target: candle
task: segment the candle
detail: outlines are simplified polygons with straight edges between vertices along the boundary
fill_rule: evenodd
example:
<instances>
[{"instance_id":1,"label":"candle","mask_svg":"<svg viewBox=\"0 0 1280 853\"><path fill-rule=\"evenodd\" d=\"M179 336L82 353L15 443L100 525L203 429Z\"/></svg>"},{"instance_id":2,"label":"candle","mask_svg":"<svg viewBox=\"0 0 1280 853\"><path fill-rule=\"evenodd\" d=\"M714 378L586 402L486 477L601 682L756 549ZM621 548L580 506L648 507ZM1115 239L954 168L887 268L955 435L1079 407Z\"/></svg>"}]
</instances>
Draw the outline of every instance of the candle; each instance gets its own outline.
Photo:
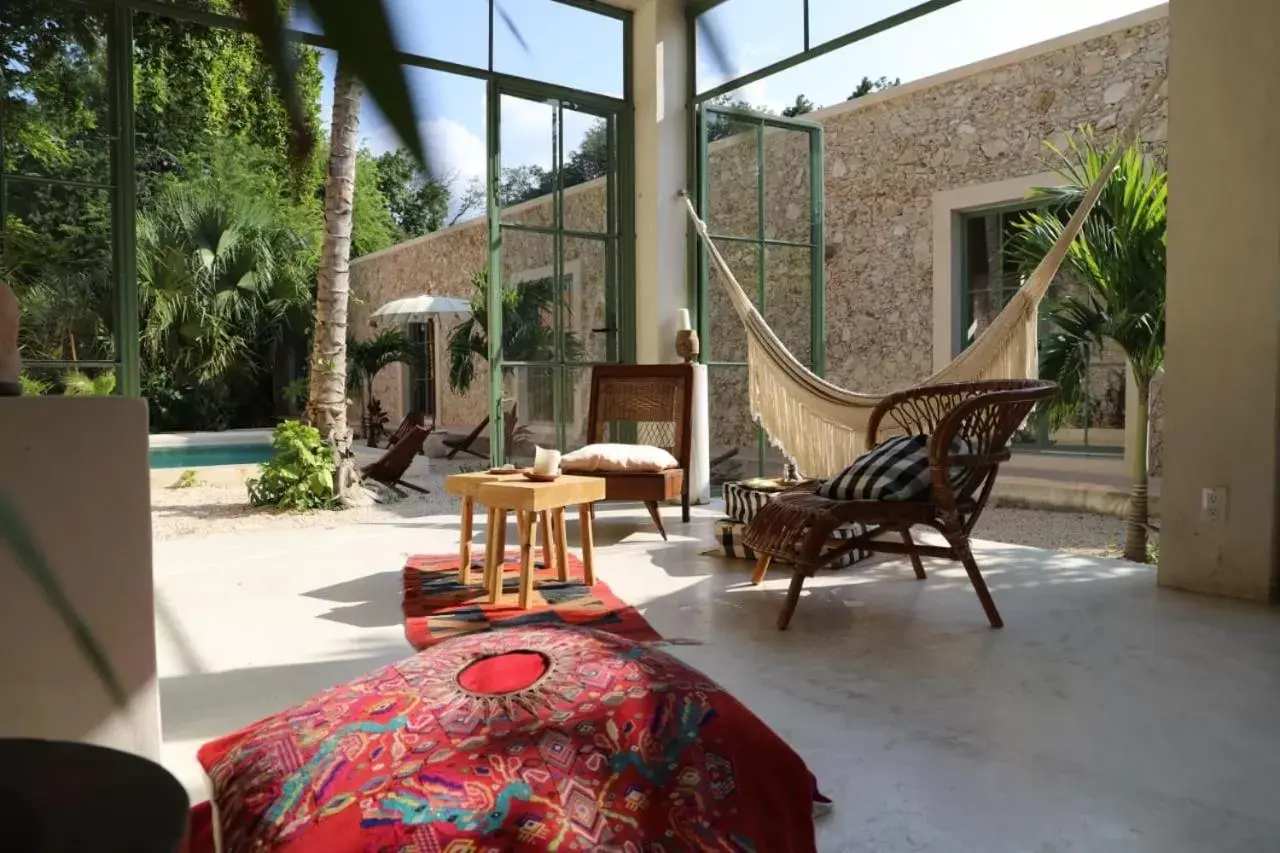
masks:
<instances>
[{"instance_id":1,"label":"candle","mask_svg":"<svg viewBox=\"0 0 1280 853\"><path fill-rule=\"evenodd\" d=\"M677 331L688 331L692 329L689 310L684 308L678 310Z\"/></svg>"}]
</instances>

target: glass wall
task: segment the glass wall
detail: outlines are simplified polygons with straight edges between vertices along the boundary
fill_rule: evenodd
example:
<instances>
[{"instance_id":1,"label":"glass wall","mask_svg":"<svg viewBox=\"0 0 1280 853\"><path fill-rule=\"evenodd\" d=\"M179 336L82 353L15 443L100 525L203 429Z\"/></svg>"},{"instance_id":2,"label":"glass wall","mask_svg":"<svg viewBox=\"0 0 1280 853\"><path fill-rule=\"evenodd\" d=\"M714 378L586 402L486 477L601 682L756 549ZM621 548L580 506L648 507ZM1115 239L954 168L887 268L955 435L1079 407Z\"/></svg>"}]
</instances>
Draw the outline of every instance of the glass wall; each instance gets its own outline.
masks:
<instances>
[{"instance_id":1,"label":"glass wall","mask_svg":"<svg viewBox=\"0 0 1280 853\"><path fill-rule=\"evenodd\" d=\"M151 401L153 429L207 429L270 424L298 409L323 218L324 185L336 58L303 3L289 13L304 116L319 143L305 163L292 157L289 119L277 96L275 81L233 0L9 0L0 9L0 80L0 277L15 288L22 311L21 351L30 393L144 393ZM615 358L626 348L593 332L628 321L613 303L580 311L567 300L589 291L588 271L598 271L613 293L628 270L633 238L619 194L629 193L630 13L603 4L532 0L498 11L491 0L388 0L388 10L428 149L429 167L423 171L370 101L363 98L353 217L352 257L371 253L466 219L484 216L491 201L505 204L501 147L510 141L512 166L531 148L527 139L500 140L488 132L499 85L516 89L534 105L554 104L558 137L539 178L561 195L548 263L566 300L552 326L562 356L565 340L580 338L593 359ZM563 193L608 174L606 202L596 207L564 204ZM544 409L569 392L534 389L530 394ZM492 221L487 242L492 258L500 245L498 224ZM505 389L495 380L490 391L496 409ZM407 328L426 349L431 337ZM477 377L502 374L481 365ZM561 49L568 36L580 50ZM424 376L441 375L432 363Z\"/></svg>"}]
</instances>

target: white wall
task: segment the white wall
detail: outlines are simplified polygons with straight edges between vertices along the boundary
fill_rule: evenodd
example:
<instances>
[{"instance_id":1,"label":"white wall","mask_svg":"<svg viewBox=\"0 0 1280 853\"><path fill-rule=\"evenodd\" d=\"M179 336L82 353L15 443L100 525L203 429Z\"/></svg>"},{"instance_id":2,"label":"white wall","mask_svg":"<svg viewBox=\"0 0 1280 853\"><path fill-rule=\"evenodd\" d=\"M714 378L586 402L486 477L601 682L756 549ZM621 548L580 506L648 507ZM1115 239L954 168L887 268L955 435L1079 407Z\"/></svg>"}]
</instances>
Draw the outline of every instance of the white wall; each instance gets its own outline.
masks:
<instances>
[{"instance_id":1,"label":"white wall","mask_svg":"<svg viewBox=\"0 0 1280 853\"><path fill-rule=\"evenodd\" d=\"M1280 412L1280 160L1280 5L1273 0L1172 0L1171 9L1170 108L1170 198L1167 350L1160 581L1163 585L1259 600L1274 600L1277 589L1277 464L1277 417ZM1226 514L1219 522L1201 518L1202 489L1217 486L1228 489Z\"/></svg>"},{"instance_id":2,"label":"white wall","mask_svg":"<svg viewBox=\"0 0 1280 853\"><path fill-rule=\"evenodd\" d=\"M8 546L0 542L0 735L91 741L158 759L160 739L152 574L146 402L140 399L110 398L29 397L0 399L0 490L13 499L68 595L102 645L132 699L126 712L119 713L41 594L20 570Z\"/></svg>"},{"instance_id":3,"label":"white wall","mask_svg":"<svg viewBox=\"0 0 1280 853\"><path fill-rule=\"evenodd\" d=\"M689 69L686 54L687 29L681 0L650 0L635 11L633 24L635 67L636 287L637 362L644 363L677 362L674 347L677 310L687 306L686 279L686 219L678 205L677 192L686 187L688 132L685 110Z\"/></svg>"}]
</instances>

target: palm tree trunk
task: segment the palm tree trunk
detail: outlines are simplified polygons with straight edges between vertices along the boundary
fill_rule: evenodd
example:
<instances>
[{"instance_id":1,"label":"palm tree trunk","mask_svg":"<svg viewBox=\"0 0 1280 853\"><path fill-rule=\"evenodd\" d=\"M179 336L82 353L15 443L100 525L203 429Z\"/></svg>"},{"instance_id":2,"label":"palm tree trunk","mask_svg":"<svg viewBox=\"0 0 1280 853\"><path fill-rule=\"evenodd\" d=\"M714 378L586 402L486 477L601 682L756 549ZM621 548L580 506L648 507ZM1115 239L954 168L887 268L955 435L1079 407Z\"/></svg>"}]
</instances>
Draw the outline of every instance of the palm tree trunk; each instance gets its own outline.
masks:
<instances>
[{"instance_id":1,"label":"palm tree trunk","mask_svg":"<svg viewBox=\"0 0 1280 853\"><path fill-rule=\"evenodd\" d=\"M361 88L358 80L348 72L339 58L335 79L331 127L331 146L325 190L324 229L317 281L314 342L309 374L308 419L336 449L339 463L335 475L335 490L341 500L349 497L356 482L351 451L351 434L348 426L346 388L349 266Z\"/></svg>"},{"instance_id":2,"label":"palm tree trunk","mask_svg":"<svg viewBox=\"0 0 1280 853\"><path fill-rule=\"evenodd\" d=\"M1134 456L1132 463L1132 487L1126 526L1124 554L1125 559L1136 562L1147 562L1147 535L1149 518L1148 495L1149 476L1148 470L1149 382L1138 380L1138 403L1136 415L1138 421L1135 431Z\"/></svg>"}]
</instances>

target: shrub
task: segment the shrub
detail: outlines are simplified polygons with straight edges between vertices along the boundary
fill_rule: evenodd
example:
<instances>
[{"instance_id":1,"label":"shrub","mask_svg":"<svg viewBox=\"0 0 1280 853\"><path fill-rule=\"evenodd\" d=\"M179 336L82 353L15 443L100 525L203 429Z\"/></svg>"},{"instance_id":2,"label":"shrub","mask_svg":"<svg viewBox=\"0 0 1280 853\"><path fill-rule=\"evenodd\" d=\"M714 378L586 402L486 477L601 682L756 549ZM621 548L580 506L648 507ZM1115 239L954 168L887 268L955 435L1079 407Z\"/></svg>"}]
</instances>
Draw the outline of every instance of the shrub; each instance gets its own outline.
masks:
<instances>
[{"instance_id":1,"label":"shrub","mask_svg":"<svg viewBox=\"0 0 1280 853\"><path fill-rule=\"evenodd\" d=\"M334 449L323 441L317 429L296 421L284 421L273 432L274 457L260 466L260 477L248 480L247 485L251 504L256 507L269 506L296 511L330 508L336 504L333 478L336 465Z\"/></svg>"},{"instance_id":2,"label":"shrub","mask_svg":"<svg viewBox=\"0 0 1280 853\"><path fill-rule=\"evenodd\" d=\"M192 488L198 484L198 476L196 471L192 469L187 469L182 472L172 488L179 489Z\"/></svg>"}]
</instances>

